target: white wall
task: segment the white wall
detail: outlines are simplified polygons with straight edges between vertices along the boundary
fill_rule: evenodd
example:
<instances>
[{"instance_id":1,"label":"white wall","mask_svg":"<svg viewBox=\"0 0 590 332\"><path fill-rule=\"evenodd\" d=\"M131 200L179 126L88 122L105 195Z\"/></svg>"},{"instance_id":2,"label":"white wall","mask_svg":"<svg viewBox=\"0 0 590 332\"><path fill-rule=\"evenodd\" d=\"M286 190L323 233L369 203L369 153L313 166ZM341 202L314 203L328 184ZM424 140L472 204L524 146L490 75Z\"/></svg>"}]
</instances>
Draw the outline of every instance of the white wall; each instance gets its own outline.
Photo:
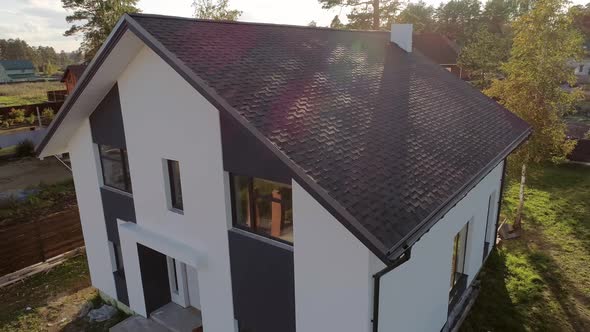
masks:
<instances>
[{"instance_id":1,"label":"white wall","mask_svg":"<svg viewBox=\"0 0 590 332\"><path fill-rule=\"evenodd\" d=\"M474 219L469 225L465 274L469 274L468 283L477 275L482 263L488 202L490 193L496 192L495 209L497 209L502 169L501 163L490 173L435 225L413 246L410 260L382 277L380 286L379 331L385 332L398 331L440 331L447 319L447 315L451 273L452 250L454 237L470 219Z\"/></svg>"},{"instance_id":2,"label":"white wall","mask_svg":"<svg viewBox=\"0 0 590 332\"><path fill-rule=\"evenodd\" d=\"M219 117L218 111L149 48L144 47L121 75L118 81L137 221L137 225L152 232L166 236L204 254L204 264L200 266L197 275L204 329L210 331L234 331L234 325L227 229L229 218L226 203L225 175L223 171ZM179 161L184 205L184 215L169 211L166 197L164 164L162 158ZM130 292L130 307L144 299L135 292ZM135 282L139 276L129 275L126 269L127 284ZM135 262L125 261L125 265L130 264L137 266Z\"/></svg>"},{"instance_id":3,"label":"white wall","mask_svg":"<svg viewBox=\"0 0 590 332\"><path fill-rule=\"evenodd\" d=\"M374 255L338 221L329 213L297 183L293 182L295 296L296 302L296 326L298 331L318 331L363 332L370 331L372 308L372 275L369 270L374 263Z\"/></svg>"},{"instance_id":4,"label":"white wall","mask_svg":"<svg viewBox=\"0 0 590 332\"><path fill-rule=\"evenodd\" d=\"M93 286L99 289L111 297L117 298L116 290L112 270L109 247L100 191L100 171L97 166L97 160L93 145L89 121L86 119L69 142L68 150L70 155L77 198L91 279Z\"/></svg>"}]
</instances>

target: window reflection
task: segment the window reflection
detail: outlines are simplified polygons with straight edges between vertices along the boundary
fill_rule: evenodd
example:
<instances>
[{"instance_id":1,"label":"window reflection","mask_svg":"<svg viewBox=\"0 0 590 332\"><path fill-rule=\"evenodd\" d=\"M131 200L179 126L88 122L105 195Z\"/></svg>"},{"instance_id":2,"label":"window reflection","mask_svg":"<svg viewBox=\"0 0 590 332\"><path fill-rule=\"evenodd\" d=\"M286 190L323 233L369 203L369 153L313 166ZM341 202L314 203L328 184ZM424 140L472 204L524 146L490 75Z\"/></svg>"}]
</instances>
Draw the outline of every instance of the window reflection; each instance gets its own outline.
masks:
<instances>
[{"instance_id":1,"label":"window reflection","mask_svg":"<svg viewBox=\"0 0 590 332\"><path fill-rule=\"evenodd\" d=\"M280 239L293 244L292 188L289 185L257 178L253 178L242 176L233 176L234 214L235 224L239 226L260 234Z\"/></svg>"}]
</instances>

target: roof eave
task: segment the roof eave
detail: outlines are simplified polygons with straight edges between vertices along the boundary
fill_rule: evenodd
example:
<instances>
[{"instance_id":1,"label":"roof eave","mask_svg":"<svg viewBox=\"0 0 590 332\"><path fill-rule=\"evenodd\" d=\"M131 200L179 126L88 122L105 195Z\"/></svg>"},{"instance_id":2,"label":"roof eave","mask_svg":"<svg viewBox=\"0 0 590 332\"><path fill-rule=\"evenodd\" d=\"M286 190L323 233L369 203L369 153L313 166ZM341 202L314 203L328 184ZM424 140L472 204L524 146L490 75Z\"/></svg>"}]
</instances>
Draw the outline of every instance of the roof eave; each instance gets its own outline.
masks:
<instances>
[{"instance_id":1,"label":"roof eave","mask_svg":"<svg viewBox=\"0 0 590 332\"><path fill-rule=\"evenodd\" d=\"M421 222L407 235L395 245L388 250L387 254L388 260L393 260L400 256L407 248L413 246L426 233L430 230L430 228L440 220L462 199L480 182L501 162L505 160L510 154L527 140L532 133L532 128L529 126L524 132L491 161L478 173L437 209Z\"/></svg>"}]
</instances>

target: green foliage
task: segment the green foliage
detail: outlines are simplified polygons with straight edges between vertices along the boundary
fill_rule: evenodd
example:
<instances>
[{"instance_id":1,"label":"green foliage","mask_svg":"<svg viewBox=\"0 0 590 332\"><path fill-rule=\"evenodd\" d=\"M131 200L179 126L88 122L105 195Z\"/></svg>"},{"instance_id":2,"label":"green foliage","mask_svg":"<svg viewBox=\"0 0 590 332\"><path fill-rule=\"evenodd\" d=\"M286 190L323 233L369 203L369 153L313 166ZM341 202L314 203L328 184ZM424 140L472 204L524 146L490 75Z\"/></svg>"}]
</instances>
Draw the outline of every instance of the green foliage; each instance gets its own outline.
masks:
<instances>
[{"instance_id":1,"label":"green foliage","mask_svg":"<svg viewBox=\"0 0 590 332\"><path fill-rule=\"evenodd\" d=\"M475 34L471 40L462 48L458 61L461 67L469 72L473 83L480 89L490 88L489 87L493 79L502 79L501 64L508 60L512 41L510 37L499 33L490 32L487 27L482 26Z\"/></svg>"},{"instance_id":2,"label":"green foliage","mask_svg":"<svg viewBox=\"0 0 590 332\"><path fill-rule=\"evenodd\" d=\"M35 114L31 113L27 118L26 116L26 122L31 125L34 125L36 121L36 117Z\"/></svg>"},{"instance_id":3,"label":"green foliage","mask_svg":"<svg viewBox=\"0 0 590 332\"><path fill-rule=\"evenodd\" d=\"M55 116L55 114L53 110L48 108L45 108L42 112L41 117L47 119L52 120Z\"/></svg>"},{"instance_id":4,"label":"green foliage","mask_svg":"<svg viewBox=\"0 0 590 332\"><path fill-rule=\"evenodd\" d=\"M341 29L345 27L343 23L340 20L338 15L335 15L330 24L330 28L339 29Z\"/></svg>"},{"instance_id":5,"label":"green foliage","mask_svg":"<svg viewBox=\"0 0 590 332\"><path fill-rule=\"evenodd\" d=\"M348 21L347 28L354 29L369 29L378 30L380 29L389 30L394 19L401 6L399 0L375 0L371 1L357 0L318 0L324 9L329 9L337 7L347 7L351 9L350 13L347 15Z\"/></svg>"},{"instance_id":6,"label":"green foliage","mask_svg":"<svg viewBox=\"0 0 590 332\"><path fill-rule=\"evenodd\" d=\"M513 44L509 60L501 67L505 79L496 79L485 93L496 99L508 109L529 123L533 128L533 133L529 141L514 154L509 164L518 167L523 164L534 164L549 160L560 161L573 149L575 142L565 140L565 125L562 119L563 115L572 112L581 95L580 91L567 92L560 86L564 82L575 84L575 76L568 64L568 60L579 58L582 51L582 37L572 24L572 17L565 12L566 0L538 0L531 11L517 19L513 24L514 32Z\"/></svg>"},{"instance_id":7,"label":"green foliage","mask_svg":"<svg viewBox=\"0 0 590 332\"><path fill-rule=\"evenodd\" d=\"M48 74L47 66L49 66L49 74L54 74L58 68L65 68L67 65L80 62L81 58L79 52L74 52L66 53L64 50L57 54L53 47L37 46L39 47L30 46L26 41L19 39L0 39L0 60L30 60L34 64L38 71L42 71Z\"/></svg>"},{"instance_id":8,"label":"green foliage","mask_svg":"<svg viewBox=\"0 0 590 332\"><path fill-rule=\"evenodd\" d=\"M407 5L399 14L395 19L395 23L409 23L413 24L414 31L419 32L425 32L434 31L435 25L434 14L435 10L432 6L428 5L421 0L416 3L408 3Z\"/></svg>"},{"instance_id":9,"label":"green foliage","mask_svg":"<svg viewBox=\"0 0 590 332\"><path fill-rule=\"evenodd\" d=\"M481 11L480 2L477 0L452 0L446 3L443 3L436 9L437 31L443 34L449 38L455 41L460 45L464 45L467 40L477 31L480 20Z\"/></svg>"},{"instance_id":10,"label":"green foliage","mask_svg":"<svg viewBox=\"0 0 590 332\"><path fill-rule=\"evenodd\" d=\"M15 124L24 123L25 121L25 110L21 109L11 109L9 112L9 121L12 120L11 124Z\"/></svg>"},{"instance_id":11,"label":"green foliage","mask_svg":"<svg viewBox=\"0 0 590 332\"><path fill-rule=\"evenodd\" d=\"M35 82L33 83L5 84L0 86L0 107L18 106L46 102L47 100L47 91L52 90L60 90L64 89L63 83L59 82Z\"/></svg>"},{"instance_id":12,"label":"green foliage","mask_svg":"<svg viewBox=\"0 0 590 332\"><path fill-rule=\"evenodd\" d=\"M241 15L243 11L229 9L229 0L193 0L194 13L194 17L200 19L224 20L231 21L236 21Z\"/></svg>"},{"instance_id":13,"label":"green foliage","mask_svg":"<svg viewBox=\"0 0 590 332\"><path fill-rule=\"evenodd\" d=\"M29 197L24 201L14 201L7 207L0 209L0 221L29 221L34 218L55 212L62 211L68 207L76 204L74 185L72 180L68 180L60 183L50 185L42 184L38 187L39 191Z\"/></svg>"},{"instance_id":14,"label":"green foliage","mask_svg":"<svg viewBox=\"0 0 590 332\"><path fill-rule=\"evenodd\" d=\"M63 8L71 12L66 18L67 23L72 24L70 28L63 35L70 36L82 34L83 38L80 49L84 54L86 60L92 59L100 47L106 39L122 15L126 13L133 13L141 11L136 6L138 0L62 0Z\"/></svg>"},{"instance_id":15,"label":"green foliage","mask_svg":"<svg viewBox=\"0 0 590 332\"><path fill-rule=\"evenodd\" d=\"M17 144L16 147L15 153L16 157L28 157L33 156L35 155L34 151L35 147L34 143L30 140L26 140L22 141Z\"/></svg>"}]
</instances>

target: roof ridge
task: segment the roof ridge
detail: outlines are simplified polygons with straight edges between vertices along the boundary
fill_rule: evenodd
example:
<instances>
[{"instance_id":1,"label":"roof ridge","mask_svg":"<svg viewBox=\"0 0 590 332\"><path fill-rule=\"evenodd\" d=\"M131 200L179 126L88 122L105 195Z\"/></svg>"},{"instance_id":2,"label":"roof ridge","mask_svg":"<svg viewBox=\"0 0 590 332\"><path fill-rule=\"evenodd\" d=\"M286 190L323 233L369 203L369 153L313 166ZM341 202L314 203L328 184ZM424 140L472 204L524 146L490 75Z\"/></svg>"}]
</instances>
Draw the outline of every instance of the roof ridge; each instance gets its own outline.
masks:
<instances>
[{"instance_id":1,"label":"roof ridge","mask_svg":"<svg viewBox=\"0 0 590 332\"><path fill-rule=\"evenodd\" d=\"M142 13L128 13L129 16L134 17L146 17L150 18L173 19L190 21L197 22L208 23L225 24L248 25L279 27L299 29L303 29L322 30L343 32L366 33L385 33L389 34L391 32L384 30L373 30L351 29L339 29L328 27L320 27L297 25L274 23L259 22L237 21L222 20L200 19L188 17L169 15Z\"/></svg>"}]
</instances>

